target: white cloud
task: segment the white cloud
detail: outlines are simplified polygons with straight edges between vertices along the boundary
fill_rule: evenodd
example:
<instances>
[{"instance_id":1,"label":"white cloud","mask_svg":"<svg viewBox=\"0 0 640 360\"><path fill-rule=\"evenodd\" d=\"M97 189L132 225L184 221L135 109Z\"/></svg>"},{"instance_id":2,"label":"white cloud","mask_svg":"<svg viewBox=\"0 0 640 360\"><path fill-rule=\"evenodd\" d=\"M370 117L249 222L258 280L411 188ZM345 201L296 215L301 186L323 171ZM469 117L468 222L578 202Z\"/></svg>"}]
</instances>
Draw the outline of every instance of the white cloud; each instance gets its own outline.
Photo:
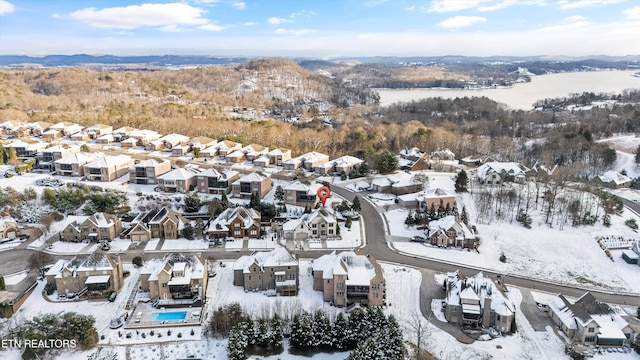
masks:
<instances>
[{"instance_id":1,"label":"white cloud","mask_svg":"<svg viewBox=\"0 0 640 360\"><path fill-rule=\"evenodd\" d=\"M218 25L214 24L207 24L205 25L200 26L197 28L202 30L209 31L221 31L225 29L225 27L223 26Z\"/></svg>"},{"instance_id":2,"label":"white cloud","mask_svg":"<svg viewBox=\"0 0 640 360\"><path fill-rule=\"evenodd\" d=\"M269 24L276 25L284 23L292 22L292 20L284 18L278 17L271 17L267 19L267 21Z\"/></svg>"},{"instance_id":3,"label":"white cloud","mask_svg":"<svg viewBox=\"0 0 640 360\"><path fill-rule=\"evenodd\" d=\"M635 7L637 8L632 8L624 10L623 13L627 18L636 20L640 20L640 7Z\"/></svg>"},{"instance_id":4,"label":"white cloud","mask_svg":"<svg viewBox=\"0 0 640 360\"><path fill-rule=\"evenodd\" d=\"M564 19L564 22L567 23L572 23L576 22L583 21L587 20L587 18L583 16L579 15L574 15L576 16L570 16Z\"/></svg>"},{"instance_id":5,"label":"white cloud","mask_svg":"<svg viewBox=\"0 0 640 360\"><path fill-rule=\"evenodd\" d=\"M466 27L471 26L475 24L485 22L487 18L475 16L456 16L446 19L438 24L439 27L450 29L454 29Z\"/></svg>"},{"instance_id":6,"label":"white cloud","mask_svg":"<svg viewBox=\"0 0 640 360\"><path fill-rule=\"evenodd\" d=\"M544 27L539 30L549 32L559 32L572 30L582 28L583 28L592 24L584 17L582 16L572 16L565 18L561 24Z\"/></svg>"},{"instance_id":7,"label":"white cloud","mask_svg":"<svg viewBox=\"0 0 640 360\"><path fill-rule=\"evenodd\" d=\"M307 10L302 10L302 11L294 13L291 13L289 17L292 19L303 16L306 17L311 17L316 15L317 14L313 11Z\"/></svg>"},{"instance_id":8,"label":"white cloud","mask_svg":"<svg viewBox=\"0 0 640 360\"><path fill-rule=\"evenodd\" d=\"M75 11L69 14L68 17L81 22L86 23L94 27L100 28L133 29L146 26L161 27L184 25L204 25L209 21L201 16L206 12L205 10L182 3L169 3L167 4L147 4L108 8L99 9L95 8L87 8Z\"/></svg>"},{"instance_id":9,"label":"white cloud","mask_svg":"<svg viewBox=\"0 0 640 360\"><path fill-rule=\"evenodd\" d=\"M257 24L254 22L247 22L243 23L243 26L254 26Z\"/></svg>"},{"instance_id":10,"label":"white cloud","mask_svg":"<svg viewBox=\"0 0 640 360\"><path fill-rule=\"evenodd\" d=\"M596 6L601 6L614 4L619 3L626 1L627 0L579 0L573 1L564 0L560 1L561 9L572 9L585 7Z\"/></svg>"},{"instance_id":11,"label":"white cloud","mask_svg":"<svg viewBox=\"0 0 640 360\"><path fill-rule=\"evenodd\" d=\"M237 3L233 3L232 6L237 9L242 10L246 8L246 3L244 2L235 2Z\"/></svg>"},{"instance_id":12,"label":"white cloud","mask_svg":"<svg viewBox=\"0 0 640 360\"><path fill-rule=\"evenodd\" d=\"M11 13L15 11L15 9L14 5L4 0L0 0L0 16Z\"/></svg>"},{"instance_id":13,"label":"white cloud","mask_svg":"<svg viewBox=\"0 0 640 360\"><path fill-rule=\"evenodd\" d=\"M492 0L433 0L429 8L429 12L436 12L440 13L457 11L474 8L480 5L480 4L489 2Z\"/></svg>"},{"instance_id":14,"label":"white cloud","mask_svg":"<svg viewBox=\"0 0 640 360\"><path fill-rule=\"evenodd\" d=\"M296 36L305 35L313 33L317 32L316 31L315 29L289 29L279 28L274 31L275 34L284 35L292 35Z\"/></svg>"}]
</instances>

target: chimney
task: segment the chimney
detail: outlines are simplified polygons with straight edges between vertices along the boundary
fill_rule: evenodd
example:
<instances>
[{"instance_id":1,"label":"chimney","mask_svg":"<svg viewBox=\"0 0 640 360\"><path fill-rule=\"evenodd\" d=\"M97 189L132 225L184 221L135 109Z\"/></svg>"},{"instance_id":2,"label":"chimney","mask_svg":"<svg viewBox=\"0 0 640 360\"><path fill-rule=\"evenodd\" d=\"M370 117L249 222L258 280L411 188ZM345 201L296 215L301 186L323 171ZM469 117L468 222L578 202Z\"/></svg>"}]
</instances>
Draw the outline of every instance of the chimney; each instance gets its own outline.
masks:
<instances>
[{"instance_id":1,"label":"chimney","mask_svg":"<svg viewBox=\"0 0 640 360\"><path fill-rule=\"evenodd\" d=\"M491 309L492 301L490 297L485 297L484 302L484 307L482 310L482 327L484 328L488 328L491 324Z\"/></svg>"}]
</instances>

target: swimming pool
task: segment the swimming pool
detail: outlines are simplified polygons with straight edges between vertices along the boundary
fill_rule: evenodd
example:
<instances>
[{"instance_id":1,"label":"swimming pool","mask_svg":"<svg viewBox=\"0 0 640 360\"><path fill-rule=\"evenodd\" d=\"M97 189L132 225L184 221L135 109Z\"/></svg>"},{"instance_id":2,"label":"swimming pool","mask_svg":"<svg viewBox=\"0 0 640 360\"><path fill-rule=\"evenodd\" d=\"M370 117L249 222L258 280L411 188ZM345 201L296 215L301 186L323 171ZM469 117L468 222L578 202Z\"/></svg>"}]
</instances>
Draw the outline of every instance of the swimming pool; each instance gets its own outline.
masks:
<instances>
[{"instance_id":1,"label":"swimming pool","mask_svg":"<svg viewBox=\"0 0 640 360\"><path fill-rule=\"evenodd\" d=\"M186 311L182 311L180 312L166 312L156 313L152 314L151 319L151 320L156 321L163 321L180 320L184 320L186 317L187 312Z\"/></svg>"}]
</instances>

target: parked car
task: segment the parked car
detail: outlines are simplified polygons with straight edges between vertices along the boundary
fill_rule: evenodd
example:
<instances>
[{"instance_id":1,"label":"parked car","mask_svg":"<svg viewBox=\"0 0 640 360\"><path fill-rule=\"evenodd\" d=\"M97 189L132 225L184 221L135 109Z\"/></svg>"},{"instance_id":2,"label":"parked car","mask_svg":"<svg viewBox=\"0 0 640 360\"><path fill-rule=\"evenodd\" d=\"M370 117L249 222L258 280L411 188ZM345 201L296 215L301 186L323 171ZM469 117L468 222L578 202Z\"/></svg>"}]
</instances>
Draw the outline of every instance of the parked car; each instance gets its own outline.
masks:
<instances>
[{"instance_id":1,"label":"parked car","mask_svg":"<svg viewBox=\"0 0 640 360\"><path fill-rule=\"evenodd\" d=\"M414 236L410 238L411 243L412 242L417 242L422 243L426 242L426 239L424 237L420 236Z\"/></svg>"}]
</instances>

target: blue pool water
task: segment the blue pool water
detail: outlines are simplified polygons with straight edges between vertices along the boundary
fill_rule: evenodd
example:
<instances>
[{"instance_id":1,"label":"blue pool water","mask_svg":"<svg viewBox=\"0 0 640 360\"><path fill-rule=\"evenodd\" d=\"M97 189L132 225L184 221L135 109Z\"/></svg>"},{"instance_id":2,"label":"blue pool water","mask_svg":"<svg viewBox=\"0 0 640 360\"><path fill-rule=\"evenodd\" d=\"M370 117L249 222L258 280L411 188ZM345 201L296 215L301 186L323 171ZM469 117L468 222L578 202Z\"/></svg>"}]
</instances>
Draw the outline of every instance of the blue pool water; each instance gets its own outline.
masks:
<instances>
[{"instance_id":1,"label":"blue pool water","mask_svg":"<svg viewBox=\"0 0 640 360\"><path fill-rule=\"evenodd\" d=\"M182 320L186 318L187 311L183 311L181 312L170 312L154 313L151 318L154 321L161 321L178 320Z\"/></svg>"}]
</instances>

